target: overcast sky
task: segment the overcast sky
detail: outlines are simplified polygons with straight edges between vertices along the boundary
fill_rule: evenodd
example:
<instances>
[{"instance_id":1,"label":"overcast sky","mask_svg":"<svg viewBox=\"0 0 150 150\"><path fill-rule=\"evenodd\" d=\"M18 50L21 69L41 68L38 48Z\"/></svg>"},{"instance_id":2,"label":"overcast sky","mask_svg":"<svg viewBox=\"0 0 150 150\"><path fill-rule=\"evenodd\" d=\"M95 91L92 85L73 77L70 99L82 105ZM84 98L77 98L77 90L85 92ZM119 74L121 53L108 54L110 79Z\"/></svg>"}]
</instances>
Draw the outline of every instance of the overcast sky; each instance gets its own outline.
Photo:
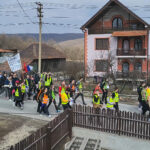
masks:
<instances>
[{"instance_id":1,"label":"overcast sky","mask_svg":"<svg viewBox=\"0 0 150 150\"><path fill-rule=\"evenodd\" d=\"M43 3L43 9L44 15L43 20L44 24L42 29L44 34L45 33L81 33L80 27L102 7L109 0L42 0L39 2ZM25 14L23 11L20 7L17 1L18 0L1 0L0 7L0 19L1 17L0 26L0 33L38 33L38 23L37 12L36 7L37 7L35 3L37 0L19 0L20 3L25 12ZM147 16L142 16L146 18L150 18L150 0L120 0L124 3L131 9L131 8L136 11L143 10L144 7L144 13L143 11L139 13L140 15L145 14L143 15L147 14Z\"/></svg>"}]
</instances>

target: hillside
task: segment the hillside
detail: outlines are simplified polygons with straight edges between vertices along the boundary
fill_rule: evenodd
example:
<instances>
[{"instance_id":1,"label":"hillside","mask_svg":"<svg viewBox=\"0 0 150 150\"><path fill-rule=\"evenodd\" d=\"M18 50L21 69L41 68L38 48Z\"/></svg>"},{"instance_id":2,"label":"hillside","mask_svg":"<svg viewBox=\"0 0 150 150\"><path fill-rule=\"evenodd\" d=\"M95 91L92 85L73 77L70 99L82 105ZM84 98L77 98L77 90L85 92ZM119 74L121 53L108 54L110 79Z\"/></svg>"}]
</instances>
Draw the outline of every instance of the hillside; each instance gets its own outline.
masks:
<instances>
[{"instance_id":1,"label":"hillside","mask_svg":"<svg viewBox=\"0 0 150 150\"><path fill-rule=\"evenodd\" d=\"M74 60L78 60L83 61L84 55L84 40L82 37L81 39L71 40L67 40L69 41L62 42L55 44L55 47L64 53L66 54L64 55L66 55L68 59Z\"/></svg>"},{"instance_id":2,"label":"hillside","mask_svg":"<svg viewBox=\"0 0 150 150\"><path fill-rule=\"evenodd\" d=\"M80 33L69 33L59 34L55 34L47 33L49 34L43 33L42 36L42 41L46 42L50 40L52 40L58 42L68 41L69 40L73 40L77 39L85 37L84 36L84 34ZM32 38L36 40L37 41L38 41L39 35L37 34L31 34L25 33L27 34L6 34L9 36L16 36L20 37L24 39Z\"/></svg>"}]
</instances>

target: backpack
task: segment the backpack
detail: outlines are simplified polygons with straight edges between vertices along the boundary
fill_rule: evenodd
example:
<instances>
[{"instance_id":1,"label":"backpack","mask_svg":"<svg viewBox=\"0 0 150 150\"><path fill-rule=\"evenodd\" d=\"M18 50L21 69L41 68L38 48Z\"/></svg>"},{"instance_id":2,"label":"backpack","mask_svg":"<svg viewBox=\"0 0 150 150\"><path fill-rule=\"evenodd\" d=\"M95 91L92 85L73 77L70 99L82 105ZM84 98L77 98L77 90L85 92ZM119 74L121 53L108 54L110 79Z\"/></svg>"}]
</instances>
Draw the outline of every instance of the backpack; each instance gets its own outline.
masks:
<instances>
[{"instance_id":1,"label":"backpack","mask_svg":"<svg viewBox=\"0 0 150 150\"><path fill-rule=\"evenodd\" d=\"M139 86L137 89L137 93L140 95L142 90L143 89Z\"/></svg>"}]
</instances>

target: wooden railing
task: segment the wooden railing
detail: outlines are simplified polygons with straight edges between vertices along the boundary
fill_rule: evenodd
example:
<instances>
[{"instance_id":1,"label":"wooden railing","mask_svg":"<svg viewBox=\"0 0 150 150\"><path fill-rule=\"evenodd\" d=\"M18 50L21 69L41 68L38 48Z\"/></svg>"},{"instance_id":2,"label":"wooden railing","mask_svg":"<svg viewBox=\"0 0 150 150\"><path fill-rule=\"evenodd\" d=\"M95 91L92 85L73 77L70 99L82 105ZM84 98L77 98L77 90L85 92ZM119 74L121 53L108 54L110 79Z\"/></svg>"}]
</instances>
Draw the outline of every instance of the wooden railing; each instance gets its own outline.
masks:
<instances>
[{"instance_id":1,"label":"wooden railing","mask_svg":"<svg viewBox=\"0 0 150 150\"><path fill-rule=\"evenodd\" d=\"M74 115L73 121L73 125L79 127L91 129L99 131L107 132L120 135L124 135L132 137L143 138L141 139L146 139L150 140L150 122L148 122L148 117L143 116L140 114L133 113L129 112L121 111L117 112L112 110L100 109L94 109L93 107L79 106L76 105L73 109L73 117Z\"/></svg>"},{"instance_id":2,"label":"wooden railing","mask_svg":"<svg viewBox=\"0 0 150 150\"><path fill-rule=\"evenodd\" d=\"M125 27L119 28L111 28L113 27L108 28L104 27L106 28L94 29L88 29L88 34L100 34L113 33L115 31L130 31L141 30L145 30L145 29L140 27L134 28Z\"/></svg>"},{"instance_id":3,"label":"wooden railing","mask_svg":"<svg viewBox=\"0 0 150 150\"><path fill-rule=\"evenodd\" d=\"M10 147L9 150L51 150L55 149L58 144L68 136L71 138L72 136L72 130L73 122L72 120L73 116L72 110L67 110L61 114L53 120L51 121L46 125L32 134L28 137L18 143L13 146Z\"/></svg>"},{"instance_id":4,"label":"wooden railing","mask_svg":"<svg viewBox=\"0 0 150 150\"><path fill-rule=\"evenodd\" d=\"M128 50L126 51L122 49L120 50L119 48L117 51L117 56L146 56L146 49L136 50Z\"/></svg>"}]
</instances>

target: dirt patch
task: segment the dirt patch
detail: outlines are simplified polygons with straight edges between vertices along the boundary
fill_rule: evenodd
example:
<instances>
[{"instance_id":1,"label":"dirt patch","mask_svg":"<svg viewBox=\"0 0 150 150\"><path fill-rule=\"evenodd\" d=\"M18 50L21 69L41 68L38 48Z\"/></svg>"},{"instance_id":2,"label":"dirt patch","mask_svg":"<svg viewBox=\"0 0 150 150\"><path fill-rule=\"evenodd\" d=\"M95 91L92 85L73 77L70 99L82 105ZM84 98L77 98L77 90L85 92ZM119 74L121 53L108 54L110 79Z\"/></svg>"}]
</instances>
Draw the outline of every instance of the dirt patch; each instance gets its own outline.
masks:
<instances>
[{"instance_id":1,"label":"dirt patch","mask_svg":"<svg viewBox=\"0 0 150 150\"><path fill-rule=\"evenodd\" d=\"M18 116L5 114L0 114L0 150L2 150L6 149L12 145L16 144L16 143L25 138L47 123L47 121L43 121L35 119L33 119L25 117Z\"/></svg>"}]
</instances>

